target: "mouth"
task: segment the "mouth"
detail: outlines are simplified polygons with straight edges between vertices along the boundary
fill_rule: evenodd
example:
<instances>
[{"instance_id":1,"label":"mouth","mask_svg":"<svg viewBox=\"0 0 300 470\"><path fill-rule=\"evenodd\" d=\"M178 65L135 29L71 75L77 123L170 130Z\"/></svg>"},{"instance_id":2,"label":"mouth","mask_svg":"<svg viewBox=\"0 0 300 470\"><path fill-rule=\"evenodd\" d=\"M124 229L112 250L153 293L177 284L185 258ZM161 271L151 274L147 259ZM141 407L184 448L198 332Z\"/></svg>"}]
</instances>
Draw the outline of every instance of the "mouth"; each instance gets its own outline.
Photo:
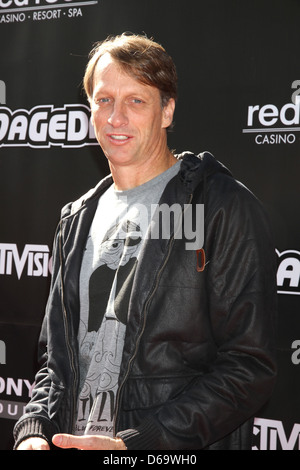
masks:
<instances>
[{"instance_id":1,"label":"mouth","mask_svg":"<svg viewBox=\"0 0 300 470\"><path fill-rule=\"evenodd\" d=\"M107 134L107 136L111 142L115 143L113 144L121 145L127 143L130 139L131 141L132 137L128 135L122 134Z\"/></svg>"}]
</instances>

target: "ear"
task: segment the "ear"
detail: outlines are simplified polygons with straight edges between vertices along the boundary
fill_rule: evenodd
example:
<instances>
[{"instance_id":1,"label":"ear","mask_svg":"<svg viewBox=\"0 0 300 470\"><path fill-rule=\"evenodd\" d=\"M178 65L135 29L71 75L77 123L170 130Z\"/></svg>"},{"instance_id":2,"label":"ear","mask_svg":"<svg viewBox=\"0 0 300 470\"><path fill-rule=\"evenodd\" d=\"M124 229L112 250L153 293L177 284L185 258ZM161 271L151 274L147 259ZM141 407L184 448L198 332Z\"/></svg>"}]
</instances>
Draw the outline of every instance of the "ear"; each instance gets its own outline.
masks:
<instances>
[{"instance_id":1,"label":"ear","mask_svg":"<svg viewBox=\"0 0 300 470\"><path fill-rule=\"evenodd\" d=\"M166 128L170 126L172 124L174 112L175 110L175 100L172 98L170 98L170 99L166 105L164 107L162 113L162 128Z\"/></svg>"}]
</instances>

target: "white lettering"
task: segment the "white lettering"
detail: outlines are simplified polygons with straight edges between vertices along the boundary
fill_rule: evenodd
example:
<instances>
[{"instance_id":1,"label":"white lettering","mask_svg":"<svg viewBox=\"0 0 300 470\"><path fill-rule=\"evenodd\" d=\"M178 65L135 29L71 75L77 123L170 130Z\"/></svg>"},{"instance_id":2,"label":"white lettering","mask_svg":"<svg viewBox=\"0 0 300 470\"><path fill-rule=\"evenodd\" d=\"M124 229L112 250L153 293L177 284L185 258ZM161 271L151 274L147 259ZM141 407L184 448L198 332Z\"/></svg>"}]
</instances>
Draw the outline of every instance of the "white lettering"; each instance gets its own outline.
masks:
<instances>
[{"instance_id":1,"label":"white lettering","mask_svg":"<svg viewBox=\"0 0 300 470\"><path fill-rule=\"evenodd\" d=\"M161 239L166 239L170 238L171 230L171 219L173 219L174 229L174 233L176 233L178 238L182 238L182 209L180 205L175 203L171 207L167 204L160 204L152 205L152 212L154 211L152 219L151 228L151 238L154 239L163 238ZM171 213L174 215L171 217Z\"/></svg>"},{"instance_id":2,"label":"white lettering","mask_svg":"<svg viewBox=\"0 0 300 470\"><path fill-rule=\"evenodd\" d=\"M13 378L7 378L6 387L6 391L7 395L12 395L13 393L18 396L22 396L23 382L23 380L22 379L18 379L16 384Z\"/></svg>"},{"instance_id":3,"label":"white lettering","mask_svg":"<svg viewBox=\"0 0 300 470\"><path fill-rule=\"evenodd\" d=\"M259 116L259 120L262 125L268 126L272 125L276 123L278 118L278 110L276 106L268 104L268 105L263 106L260 110L258 116Z\"/></svg>"},{"instance_id":4,"label":"white lettering","mask_svg":"<svg viewBox=\"0 0 300 470\"><path fill-rule=\"evenodd\" d=\"M291 97L291 101L295 104L296 104L296 100L299 99L300 89L300 80L294 80L291 86L292 89L296 89L297 90L293 92Z\"/></svg>"},{"instance_id":5,"label":"white lettering","mask_svg":"<svg viewBox=\"0 0 300 470\"><path fill-rule=\"evenodd\" d=\"M25 140L26 136L27 128L27 124L28 124L25 116L19 115L14 118L11 124L10 131L9 130L8 140L14 140L18 135L20 141Z\"/></svg>"},{"instance_id":6,"label":"white lettering","mask_svg":"<svg viewBox=\"0 0 300 470\"><path fill-rule=\"evenodd\" d=\"M0 244L0 275L2 274L11 275L13 265L15 267L18 279L20 279L27 261L27 276L40 276L47 277L49 271L49 248L45 245L25 245L22 255L20 256L16 244Z\"/></svg>"},{"instance_id":7,"label":"white lettering","mask_svg":"<svg viewBox=\"0 0 300 470\"><path fill-rule=\"evenodd\" d=\"M36 382L30 383L30 380L18 378L20 379L9 378L11 377L6 378L0 377L0 394L5 393L7 394L5 395L13 395L20 396L25 395L31 398L33 389Z\"/></svg>"},{"instance_id":8,"label":"white lettering","mask_svg":"<svg viewBox=\"0 0 300 470\"><path fill-rule=\"evenodd\" d=\"M248 120L247 124L248 126L252 126L253 124L253 116L254 112L259 110L259 106L257 105L255 106L249 106L248 109Z\"/></svg>"},{"instance_id":9,"label":"white lettering","mask_svg":"<svg viewBox=\"0 0 300 470\"><path fill-rule=\"evenodd\" d=\"M284 104L280 109L276 106L272 104L267 104L261 107L258 105L252 106L248 106L248 112L247 123L248 127L254 126L254 118L256 118L259 124L266 127L271 126L279 122L284 125L288 126L295 125L299 125L300 121L300 96L298 96L300 90L295 91L292 96L292 97L295 102L291 103Z\"/></svg>"},{"instance_id":10,"label":"white lettering","mask_svg":"<svg viewBox=\"0 0 300 470\"><path fill-rule=\"evenodd\" d=\"M6 136L9 126L9 118L7 114L0 114L0 142Z\"/></svg>"},{"instance_id":11,"label":"white lettering","mask_svg":"<svg viewBox=\"0 0 300 470\"><path fill-rule=\"evenodd\" d=\"M0 340L0 364L6 364L6 345L4 341L2 340Z\"/></svg>"},{"instance_id":12,"label":"white lettering","mask_svg":"<svg viewBox=\"0 0 300 470\"><path fill-rule=\"evenodd\" d=\"M282 143L287 144L292 144L296 141L296 137L295 134L264 134L266 135L261 134L257 134L255 138L256 145L257 144L261 145L268 144L280 144Z\"/></svg>"},{"instance_id":13,"label":"white lettering","mask_svg":"<svg viewBox=\"0 0 300 470\"><path fill-rule=\"evenodd\" d=\"M277 292L281 294L287 294L300 295L300 252L295 250L286 250L281 253L277 250L275 250L278 256L277 281L278 290Z\"/></svg>"},{"instance_id":14,"label":"white lettering","mask_svg":"<svg viewBox=\"0 0 300 470\"><path fill-rule=\"evenodd\" d=\"M185 243L185 248L188 250L198 250L202 248L204 241L204 204L197 204L194 206L190 204L184 204L183 211L180 204L174 204L170 206L167 204L157 204L151 206L152 215L151 228L150 234L152 239L159 239L157 238L167 239L170 237L173 220L174 234L174 239L182 239L184 234L185 239L190 241Z\"/></svg>"},{"instance_id":15,"label":"white lettering","mask_svg":"<svg viewBox=\"0 0 300 470\"><path fill-rule=\"evenodd\" d=\"M286 436L284 428L282 422L277 420L264 419L260 418L255 418L254 429L254 434L260 436L260 443L259 450L275 450L280 449L279 444L280 444L282 450L294 450L296 445L298 451L300 448L300 424L294 424L292 431L289 438ZM258 446L254 446L253 449L258 450Z\"/></svg>"},{"instance_id":16,"label":"white lettering","mask_svg":"<svg viewBox=\"0 0 300 470\"><path fill-rule=\"evenodd\" d=\"M0 0L0 7L5 8L7 8L12 5L12 0L8 0L7 2L4 2L4 0Z\"/></svg>"},{"instance_id":17,"label":"white lettering","mask_svg":"<svg viewBox=\"0 0 300 470\"><path fill-rule=\"evenodd\" d=\"M26 403L14 402L9 401L5 400L1 400L0 405L0 417L3 419L13 419L14 421L20 417L25 413L25 409Z\"/></svg>"},{"instance_id":18,"label":"white lettering","mask_svg":"<svg viewBox=\"0 0 300 470\"><path fill-rule=\"evenodd\" d=\"M37 113L33 115L31 121L30 119L29 132L29 139L34 142L46 142L47 140L47 123L48 113L46 112L37 112Z\"/></svg>"},{"instance_id":19,"label":"white lettering","mask_svg":"<svg viewBox=\"0 0 300 470\"><path fill-rule=\"evenodd\" d=\"M27 6L28 4L28 0L14 0L17 7L18 6Z\"/></svg>"},{"instance_id":20,"label":"white lettering","mask_svg":"<svg viewBox=\"0 0 300 470\"><path fill-rule=\"evenodd\" d=\"M282 260L278 268L277 273L277 282L278 286L283 286L285 280L289 280L289 287L298 287L300 278L300 260L295 258L290 257Z\"/></svg>"},{"instance_id":21,"label":"white lettering","mask_svg":"<svg viewBox=\"0 0 300 470\"><path fill-rule=\"evenodd\" d=\"M6 86L4 81L0 80L0 104L5 104L6 102Z\"/></svg>"},{"instance_id":22,"label":"white lettering","mask_svg":"<svg viewBox=\"0 0 300 470\"><path fill-rule=\"evenodd\" d=\"M299 97L297 97L296 102L296 104L293 104L289 103L283 106L280 112L280 118L282 123L286 125L299 125L300 109L300 104ZM292 112L292 118L288 119L286 115L289 110L293 111Z\"/></svg>"},{"instance_id":23,"label":"white lettering","mask_svg":"<svg viewBox=\"0 0 300 470\"><path fill-rule=\"evenodd\" d=\"M65 105L64 108L55 108L50 105L45 106L37 106L29 111L22 109L17 110L13 112L7 107L0 107L0 146L26 146L42 148L47 148L51 145L59 145L63 147L78 147L86 145L98 145L91 122L89 108L84 105Z\"/></svg>"},{"instance_id":24,"label":"white lettering","mask_svg":"<svg viewBox=\"0 0 300 470\"><path fill-rule=\"evenodd\" d=\"M25 13L14 13L10 14L0 15L0 23L8 23L19 22L23 22L26 20L26 16ZM4 101L3 103L5 103Z\"/></svg>"},{"instance_id":25,"label":"white lettering","mask_svg":"<svg viewBox=\"0 0 300 470\"><path fill-rule=\"evenodd\" d=\"M50 139L57 140L64 140L66 135L66 114L58 114L51 117L49 125L49 133Z\"/></svg>"},{"instance_id":26,"label":"white lettering","mask_svg":"<svg viewBox=\"0 0 300 470\"><path fill-rule=\"evenodd\" d=\"M58 9L43 11L37 11L33 13L33 21L49 20L53 19L57 19L61 17L61 11L62 10Z\"/></svg>"},{"instance_id":27,"label":"white lettering","mask_svg":"<svg viewBox=\"0 0 300 470\"><path fill-rule=\"evenodd\" d=\"M296 365L298 365L300 362L300 340L294 340L291 347L292 349L296 349L296 351L294 351L291 357L292 363Z\"/></svg>"},{"instance_id":28,"label":"white lettering","mask_svg":"<svg viewBox=\"0 0 300 470\"><path fill-rule=\"evenodd\" d=\"M32 383L32 384L28 381L30 380L24 379L24 383L26 386L28 390L28 397L30 397L31 399L33 389L35 384L35 382Z\"/></svg>"},{"instance_id":29,"label":"white lettering","mask_svg":"<svg viewBox=\"0 0 300 470\"><path fill-rule=\"evenodd\" d=\"M70 111L69 116L68 126L67 141L80 141L84 139L87 135L89 131L89 119L85 112L79 111Z\"/></svg>"},{"instance_id":30,"label":"white lettering","mask_svg":"<svg viewBox=\"0 0 300 470\"><path fill-rule=\"evenodd\" d=\"M186 242L186 250L198 250L203 247L204 239L204 204L197 204L194 206L190 205L185 205L184 218L184 235L191 242ZM193 218L193 208L195 207L196 213ZM194 230L192 229L194 224Z\"/></svg>"},{"instance_id":31,"label":"white lettering","mask_svg":"<svg viewBox=\"0 0 300 470\"><path fill-rule=\"evenodd\" d=\"M79 8L70 8L68 11L68 16L69 18L74 17L83 16L82 13L81 9Z\"/></svg>"}]
</instances>

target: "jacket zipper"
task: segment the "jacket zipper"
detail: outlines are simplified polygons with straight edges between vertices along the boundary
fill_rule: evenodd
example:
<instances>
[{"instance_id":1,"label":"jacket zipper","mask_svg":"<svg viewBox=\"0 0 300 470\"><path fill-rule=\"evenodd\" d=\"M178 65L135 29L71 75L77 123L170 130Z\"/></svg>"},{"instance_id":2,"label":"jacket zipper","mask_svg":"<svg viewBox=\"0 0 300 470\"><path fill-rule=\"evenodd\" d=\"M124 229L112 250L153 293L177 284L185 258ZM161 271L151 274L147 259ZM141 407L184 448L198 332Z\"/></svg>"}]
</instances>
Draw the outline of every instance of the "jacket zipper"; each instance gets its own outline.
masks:
<instances>
[{"instance_id":1,"label":"jacket zipper","mask_svg":"<svg viewBox=\"0 0 300 470\"><path fill-rule=\"evenodd\" d=\"M72 348L69 339L69 331L68 324L67 313L64 301L64 290L63 277L62 242L62 220L60 223L59 246L60 267L61 271L60 275L61 279L61 300L64 320L65 332L65 338L67 347L69 354L69 360L71 368L74 378L74 384L73 388L72 393L73 402L71 408L72 409L71 416L69 432L73 432L74 423L75 419L76 407L76 391L77 375L75 366L74 361L74 356Z\"/></svg>"},{"instance_id":2,"label":"jacket zipper","mask_svg":"<svg viewBox=\"0 0 300 470\"><path fill-rule=\"evenodd\" d=\"M119 388L117 393L114 420L114 435L116 435L116 427L117 417L119 409L120 398L123 387L127 379L131 369L131 365L135 358L137 353L140 341L145 329L147 313L148 307L157 289L160 276L170 256L172 245L173 247L174 237L171 238L168 250L168 254L164 261L164 262L159 271L157 276L153 290L149 296L146 302L143 312L143 321L142 328L136 342L135 349L130 359L128 364L127 371Z\"/></svg>"},{"instance_id":3,"label":"jacket zipper","mask_svg":"<svg viewBox=\"0 0 300 470\"><path fill-rule=\"evenodd\" d=\"M131 366L137 354L138 349L140 341L145 329L148 310L151 301L157 289L159 282L160 277L169 259L174 242L174 234L170 240L167 255L157 275L154 287L147 300L143 312L144 316L143 317L143 321L142 328L136 342L135 349L130 359L129 360L127 370L122 382L119 387L117 393L115 410L114 419L114 428L113 435L116 436L116 428L118 416L120 401L121 394L125 383L126 382L130 372ZM190 194L188 204L190 204L192 200L193 196L194 195Z\"/></svg>"}]
</instances>

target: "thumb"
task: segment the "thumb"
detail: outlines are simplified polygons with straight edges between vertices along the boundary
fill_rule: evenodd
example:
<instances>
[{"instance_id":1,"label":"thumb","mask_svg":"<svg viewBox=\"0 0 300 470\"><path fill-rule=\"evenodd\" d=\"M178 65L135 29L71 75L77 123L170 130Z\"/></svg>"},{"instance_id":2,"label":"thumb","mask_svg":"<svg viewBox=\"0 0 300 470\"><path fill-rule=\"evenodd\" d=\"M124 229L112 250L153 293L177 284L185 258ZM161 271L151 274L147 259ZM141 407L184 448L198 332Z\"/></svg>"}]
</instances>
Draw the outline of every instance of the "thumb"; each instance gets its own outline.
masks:
<instances>
[{"instance_id":1,"label":"thumb","mask_svg":"<svg viewBox=\"0 0 300 470\"><path fill-rule=\"evenodd\" d=\"M82 436L76 436L68 434L57 434L53 436L52 441L55 446L63 448L80 448L81 443L80 443Z\"/></svg>"}]
</instances>

